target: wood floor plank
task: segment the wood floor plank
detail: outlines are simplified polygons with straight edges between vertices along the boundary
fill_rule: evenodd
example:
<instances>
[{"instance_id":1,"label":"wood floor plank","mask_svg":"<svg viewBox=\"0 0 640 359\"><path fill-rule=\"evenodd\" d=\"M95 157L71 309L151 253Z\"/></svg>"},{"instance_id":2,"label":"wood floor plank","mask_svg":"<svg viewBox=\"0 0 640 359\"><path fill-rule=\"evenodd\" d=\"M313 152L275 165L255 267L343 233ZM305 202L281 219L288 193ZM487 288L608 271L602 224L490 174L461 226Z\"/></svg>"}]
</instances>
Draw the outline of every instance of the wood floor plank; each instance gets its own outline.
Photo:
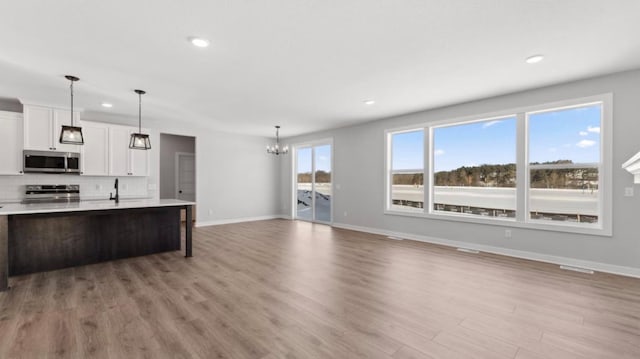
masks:
<instances>
[{"instance_id":1,"label":"wood floor plank","mask_svg":"<svg viewBox=\"0 0 640 359\"><path fill-rule=\"evenodd\" d=\"M0 293L0 358L260 358L264 359L299 358L372 358L391 359L512 358L527 359L550 358L640 358L640 280L599 273L592 275L563 271L550 264L486 254L461 253L447 247L411 241L397 241L381 236L295 221L271 220L197 228L193 231L195 257L185 258L181 252L170 252L10 278L11 290Z\"/></svg>"},{"instance_id":2,"label":"wood floor plank","mask_svg":"<svg viewBox=\"0 0 640 359\"><path fill-rule=\"evenodd\" d=\"M404 346L398 350L393 356L394 359L433 359L435 358L431 356L421 352L408 346Z\"/></svg>"},{"instance_id":3,"label":"wood floor plank","mask_svg":"<svg viewBox=\"0 0 640 359\"><path fill-rule=\"evenodd\" d=\"M82 317L76 317L77 323L79 330L76 336L78 343L78 347L79 357L84 358L109 358L108 337L108 320L106 312L97 313Z\"/></svg>"}]
</instances>

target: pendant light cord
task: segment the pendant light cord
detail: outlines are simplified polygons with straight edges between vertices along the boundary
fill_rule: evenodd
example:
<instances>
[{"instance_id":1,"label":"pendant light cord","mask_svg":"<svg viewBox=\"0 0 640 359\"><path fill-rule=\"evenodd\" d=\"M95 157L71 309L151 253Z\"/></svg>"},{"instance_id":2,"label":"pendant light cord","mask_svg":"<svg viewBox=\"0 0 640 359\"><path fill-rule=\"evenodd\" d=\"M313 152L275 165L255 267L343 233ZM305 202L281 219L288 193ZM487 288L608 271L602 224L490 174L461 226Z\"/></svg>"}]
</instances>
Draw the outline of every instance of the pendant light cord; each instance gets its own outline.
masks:
<instances>
[{"instance_id":1,"label":"pendant light cord","mask_svg":"<svg viewBox=\"0 0 640 359\"><path fill-rule=\"evenodd\" d=\"M142 94L140 93L138 93L139 97L139 133L141 133L141 98Z\"/></svg>"},{"instance_id":2,"label":"pendant light cord","mask_svg":"<svg viewBox=\"0 0 640 359\"><path fill-rule=\"evenodd\" d=\"M70 86L71 100L71 124L72 128L74 124L73 122L74 108L74 101L73 82L75 81L71 80Z\"/></svg>"}]
</instances>

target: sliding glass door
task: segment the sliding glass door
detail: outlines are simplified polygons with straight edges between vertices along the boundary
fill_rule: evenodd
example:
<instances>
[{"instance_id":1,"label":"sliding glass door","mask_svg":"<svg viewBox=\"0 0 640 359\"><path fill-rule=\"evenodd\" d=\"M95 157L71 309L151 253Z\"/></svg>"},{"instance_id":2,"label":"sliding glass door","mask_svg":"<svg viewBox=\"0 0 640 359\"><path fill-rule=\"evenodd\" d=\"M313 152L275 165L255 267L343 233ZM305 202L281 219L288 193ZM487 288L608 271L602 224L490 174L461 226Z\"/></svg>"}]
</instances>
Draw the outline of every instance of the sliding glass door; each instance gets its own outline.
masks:
<instances>
[{"instance_id":1,"label":"sliding glass door","mask_svg":"<svg viewBox=\"0 0 640 359\"><path fill-rule=\"evenodd\" d=\"M318 222L328 223L332 222L332 147L330 143L319 143L321 144L296 147L295 154L295 170L296 176L294 205L296 219Z\"/></svg>"},{"instance_id":2,"label":"sliding glass door","mask_svg":"<svg viewBox=\"0 0 640 359\"><path fill-rule=\"evenodd\" d=\"M297 182L296 187L297 191L297 203L296 218L304 220L313 220L313 189L312 172L313 152L311 147L296 149L297 173Z\"/></svg>"}]
</instances>

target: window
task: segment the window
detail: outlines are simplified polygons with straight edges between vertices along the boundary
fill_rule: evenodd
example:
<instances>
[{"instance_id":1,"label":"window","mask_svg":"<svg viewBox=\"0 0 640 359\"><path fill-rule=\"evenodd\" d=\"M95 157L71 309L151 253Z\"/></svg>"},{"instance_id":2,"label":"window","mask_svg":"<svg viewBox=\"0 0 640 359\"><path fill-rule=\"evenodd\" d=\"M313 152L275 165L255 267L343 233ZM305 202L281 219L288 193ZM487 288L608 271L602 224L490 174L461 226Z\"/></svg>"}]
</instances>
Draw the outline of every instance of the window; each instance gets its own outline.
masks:
<instances>
[{"instance_id":1,"label":"window","mask_svg":"<svg viewBox=\"0 0 640 359\"><path fill-rule=\"evenodd\" d=\"M599 201L600 136L602 109L602 103L528 114L529 154L529 215L532 220L565 221L584 223L598 223Z\"/></svg>"},{"instance_id":2,"label":"window","mask_svg":"<svg viewBox=\"0 0 640 359\"><path fill-rule=\"evenodd\" d=\"M604 235L611 234L611 95L601 95L588 98L501 112L496 114L432 123L408 130L387 131L387 214L408 214L450 220L457 220L481 223L500 223L511 226Z\"/></svg>"},{"instance_id":3,"label":"window","mask_svg":"<svg viewBox=\"0 0 640 359\"><path fill-rule=\"evenodd\" d=\"M472 215L511 218L515 218L516 204L516 117L508 117L477 122L437 127L433 128L433 211L440 211L462 213Z\"/></svg>"},{"instance_id":4,"label":"window","mask_svg":"<svg viewBox=\"0 0 640 359\"><path fill-rule=\"evenodd\" d=\"M424 129L393 133L390 137L391 145L391 152L390 177L391 181L390 198L390 208L403 211L421 212L424 207Z\"/></svg>"}]
</instances>

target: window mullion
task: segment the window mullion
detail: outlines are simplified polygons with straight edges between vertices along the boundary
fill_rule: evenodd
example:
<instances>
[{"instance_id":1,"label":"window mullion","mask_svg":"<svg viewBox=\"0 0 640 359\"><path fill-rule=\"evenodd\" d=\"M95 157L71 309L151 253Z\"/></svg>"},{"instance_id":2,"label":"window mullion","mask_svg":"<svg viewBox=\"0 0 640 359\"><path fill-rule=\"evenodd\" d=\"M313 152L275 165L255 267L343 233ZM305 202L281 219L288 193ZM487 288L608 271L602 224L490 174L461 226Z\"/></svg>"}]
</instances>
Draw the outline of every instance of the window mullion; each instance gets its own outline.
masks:
<instances>
[{"instance_id":1,"label":"window mullion","mask_svg":"<svg viewBox=\"0 0 640 359\"><path fill-rule=\"evenodd\" d=\"M516 220L519 222L524 222L528 221L528 209L529 175L528 162L527 119L524 113L517 113L516 136Z\"/></svg>"},{"instance_id":2,"label":"window mullion","mask_svg":"<svg viewBox=\"0 0 640 359\"><path fill-rule=\"evenodd\" d=\"M385 133L385 141L387 145L386 153L385 164L387 171L386 170L385 207L388 211L392 206L392 194L393 176L392 178L393 165L392 161L393 155L393 137L391 133Z\"/></svg>"},{"instance_id":3,"label":"window mullion","mask_svg":"<svg viewBox=\"0 0 640 359\"><path fill-rule=\"evenodd\" d=\"M424 200L423 198L424 207L423 209L424 213L431 213L433 207L432 200L432 180L433 176L432 165L433 159L432 152L432 144L431 127L424 127L424 142L423 171L423 176Z\"/></svg>"}]
</instances>

